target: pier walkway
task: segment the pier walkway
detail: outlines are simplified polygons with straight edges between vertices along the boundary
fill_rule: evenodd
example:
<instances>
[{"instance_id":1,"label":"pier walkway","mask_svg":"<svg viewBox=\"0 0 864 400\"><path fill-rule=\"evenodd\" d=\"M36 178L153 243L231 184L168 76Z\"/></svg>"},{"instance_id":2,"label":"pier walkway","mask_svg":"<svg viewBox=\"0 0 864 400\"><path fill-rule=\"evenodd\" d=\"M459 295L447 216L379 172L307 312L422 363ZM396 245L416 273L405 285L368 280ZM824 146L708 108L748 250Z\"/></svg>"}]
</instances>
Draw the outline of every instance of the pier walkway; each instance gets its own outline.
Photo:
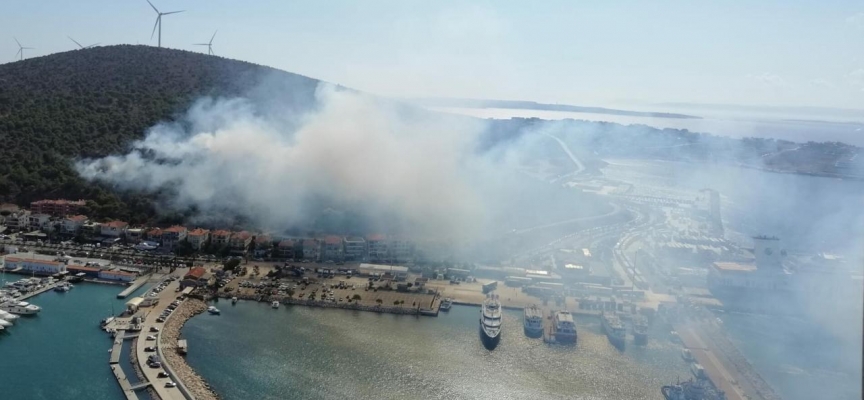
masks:
<instances>
[{"instance_id":1,"label":"pier walkway","mask_svg":"<svg viewBox=\"0 0 864 400\"><path fill-rule=\"evenodd\" d=\"M147 283L151 275L147 274L148 275L143 275L139 277L129 286L124 290L117 295L117 299L124 299L134 292L142 286Z\"/></svg>"}]
</instances>

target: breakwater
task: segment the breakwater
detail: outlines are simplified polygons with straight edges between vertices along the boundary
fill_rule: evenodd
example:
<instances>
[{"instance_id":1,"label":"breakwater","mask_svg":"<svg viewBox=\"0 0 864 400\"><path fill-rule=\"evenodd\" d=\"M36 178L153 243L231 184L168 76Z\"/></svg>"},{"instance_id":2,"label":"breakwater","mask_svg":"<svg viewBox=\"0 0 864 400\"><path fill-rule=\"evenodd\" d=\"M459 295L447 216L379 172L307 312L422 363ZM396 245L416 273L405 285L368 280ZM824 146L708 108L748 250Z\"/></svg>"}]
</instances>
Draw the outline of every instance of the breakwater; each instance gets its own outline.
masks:
<instances>
[{"instance_id":1,"label":"breakwater","mask_svg":"<svg viewBox=\"0 0 864 400\"><path fill-rule=\"evenodd\" d=\"M188 365L184 357L177 352L177 342L180 337L180 332L184 324L192 317L207 310L207 305L201 300L190 298L182 302L167 321L160 335L160 342L159 346L165 359L167 368L180 384L182 384L192 397L199 400L216 400L220 397L212 390L207 382Z\"/></svg>"}]
</instances>

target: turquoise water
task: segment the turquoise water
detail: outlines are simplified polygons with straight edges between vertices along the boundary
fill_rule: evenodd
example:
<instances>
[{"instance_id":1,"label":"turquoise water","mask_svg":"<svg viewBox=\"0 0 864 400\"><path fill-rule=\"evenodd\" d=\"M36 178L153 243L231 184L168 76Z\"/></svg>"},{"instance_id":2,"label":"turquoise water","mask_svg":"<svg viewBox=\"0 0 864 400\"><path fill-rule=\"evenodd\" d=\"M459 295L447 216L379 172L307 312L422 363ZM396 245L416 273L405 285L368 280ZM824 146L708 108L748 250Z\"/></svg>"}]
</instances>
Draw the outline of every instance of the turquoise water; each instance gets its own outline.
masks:
<instances>
[{"instance_id":1,"label":"turquoise water","mask_svg":"<svg viewBox=\"0 0 864 400\"><path fill-rule=\"evenodd\" d=\"M653 332L654 338L644 347L634 346L630 337L626 350L622 352L613 347L601 333L598 318L577 318L579 333L578 345L571 347L544 344L541 339L529 339L522 333L521 312L506 311L502 341L494 351L488 351L481 345L478 332L478 308L458 306L437 318L401 316L364 312L287 306L274 310L264 303L242 302L235 306L221 302L222 316L202 314L189 321L182 331L191 346L187 360L226 399L530 399L661 399L660 386L688 374L687 367L678 356L678 347L665 340L657 340L662 332Z\"/></svg>"},{"instance_id":2,"label":"turquoise water","mask_svg":"<svg viewBox=\"0 0 864 400\"><path fill-rule=\"evenodd\" d=\"M124 306L124 300L116 299L116 295L122 290L121 286L81 283L68 293L47 292L26 301L42 307L42 311L35 317L22 317L0 334L0 399L53 399L120 399L124 396L108 366L109 352L112 343L110 337L98 329L98 322L111 312L111 305L119 312Z\"/></svg>"}]
</instances>

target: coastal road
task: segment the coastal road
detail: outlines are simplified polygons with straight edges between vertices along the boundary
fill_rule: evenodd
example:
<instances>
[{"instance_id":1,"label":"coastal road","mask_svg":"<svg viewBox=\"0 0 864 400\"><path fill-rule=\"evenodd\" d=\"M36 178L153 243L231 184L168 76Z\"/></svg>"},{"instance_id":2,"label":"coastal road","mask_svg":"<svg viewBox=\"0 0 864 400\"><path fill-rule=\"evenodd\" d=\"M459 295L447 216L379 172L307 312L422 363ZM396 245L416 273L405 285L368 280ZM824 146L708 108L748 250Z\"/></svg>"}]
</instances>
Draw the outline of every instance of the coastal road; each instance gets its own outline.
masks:
<instances>
[{"instance_id":1,"label":"coastal road","mask_svg":"<svg viewBox=\"0 0 864 400\"><path fill-rule=\"evenodd\" d=\"M176 291L179 286L180 278L169 284L163 291L158 294L159 303L152 307L144 309L148 311L135 351L137 356L138 364L144 375L146 380L152 383L153 388L162 400L185 400L186 398L178 388L169 388L165 387L165 383L171 380L170 378L158 378L158 373L165 370L162 368L150 368L146 362L148 357L157 353L144 351L146 347L157 345L157 341L147 341L145 336L158 334L150 332L150 327L156 326L161 330L164 324L155 321L165 309L177 298L180 293ZM182 276L181 272L175 272L175 275ZM162 363L166 362L163 358Z\"/></svg>"},{"instance_id":2,"label":"coastal road","mask_svg":"<svg viewBox=\"0 0 864 400\"><path fill-rule=\"evenodd\" d=\"M575 165L577 169L569 174L567 175L577 175L585 170L585 168L581 161L572 153L567 145L560 139L548 133L543 134L553 139L558 142L562 149L568 156Z\"/></svg>"}]
</instances>

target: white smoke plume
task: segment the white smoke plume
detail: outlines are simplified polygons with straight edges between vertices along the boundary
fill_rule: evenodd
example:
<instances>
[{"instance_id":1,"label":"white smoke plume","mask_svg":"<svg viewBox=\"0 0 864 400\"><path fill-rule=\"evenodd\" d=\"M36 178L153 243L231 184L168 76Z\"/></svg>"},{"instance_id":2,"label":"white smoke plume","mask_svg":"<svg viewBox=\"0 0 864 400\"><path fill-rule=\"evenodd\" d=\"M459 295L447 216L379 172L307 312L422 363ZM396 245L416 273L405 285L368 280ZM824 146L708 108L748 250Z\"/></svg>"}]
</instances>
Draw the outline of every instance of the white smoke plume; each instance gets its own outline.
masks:
<instances>
[{"instance_id":1,"label":"white smoke plume","mask_svg":"<svg viewBox=\"0 0 864 400\"><path fill-rule=\"evenodd\" d=\"M408 111L401 105L322 85L316 93L317 109L295 119L264 111L247 99L201 99L177 122L157 124L128 154L78 162L75 167L83 177L114 184L123 189L154 191L168 187L175 192L168 206L180 210L194 206L201 216L240 215L262 228L281 229L306 222L315 217L310 210L322 205L346 206L361 211L368 219L385 218L420 235L471 235L485 223L486 214L479 188L482 174L490 169L489 161L474 156L476 141L484 126L483 121L458 118L429 117L422 112Z\"/></svg>"}]
</instances>

